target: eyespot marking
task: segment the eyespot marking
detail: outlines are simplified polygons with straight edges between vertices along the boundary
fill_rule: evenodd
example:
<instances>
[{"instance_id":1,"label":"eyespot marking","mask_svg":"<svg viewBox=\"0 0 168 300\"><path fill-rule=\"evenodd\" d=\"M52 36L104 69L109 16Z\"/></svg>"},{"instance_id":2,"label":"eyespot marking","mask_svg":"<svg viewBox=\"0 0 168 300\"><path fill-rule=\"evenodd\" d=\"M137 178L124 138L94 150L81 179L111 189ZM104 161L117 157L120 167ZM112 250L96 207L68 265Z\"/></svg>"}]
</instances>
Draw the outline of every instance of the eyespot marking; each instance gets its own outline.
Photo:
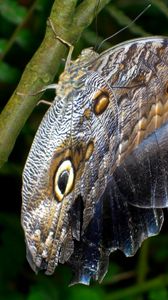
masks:
<instances>
[{"instance_id":1,"label":"eyespot marking","mask_svg":"<svg viewBox=\"0 0 168 300\"><path fill-rule=\"evenodd\" d=\"M90 119L91 113L91 111L88 107L84 112L84 116L88 121Z\"/></svg>"},{"instance_id":2,"label":"eyespot marking","mask_svg":"<svg viewBox=\"0 0 168 300\"><path fill-rule=\"evenodd\" d=\"M93 101L94 99L94 105L93 109L95 114L98 115L102 114L106 109L109 103L109 93L105 90L98 90L94 96Z\"/></svg>"},{"instance_id":3,"label":"eyespot marking","mask_svg":"<svg viewBox=\"0 0 168 300\"><path fill-rule=\"evenodd\" d=\"M89 160L89 158L90 158L92 154L94 149L94 145L93 141L90 141L87 146L86 152L85 155L85 160Z\"/></svg>"},{"instance_id":4,"label":"eyespot marking","mask_svg":"<svg viewBox=\"0 0 168 300\"><path fill-rule=\"evenodd\" d=\"M65 192L68 181L69 175L69 171L65 170L60 174L60 175L58 179L58 187L60 190L63 195L64 193Z\"/></svg>"},{"instance_id":5,"label":"eyespot marking","mask_svg":"<svg viewBox=\"0 0 168 300\"><path fill-rule=\"evenodd\" d=\"M56 197L58 201L62 201L64 197L65 196L71 192L74 182L75 175L74 174L74 169L72 164L70 160L67 159L61 163L57 170L55 174L54 183L54 192Z\"/></svg>"}]
</instances>

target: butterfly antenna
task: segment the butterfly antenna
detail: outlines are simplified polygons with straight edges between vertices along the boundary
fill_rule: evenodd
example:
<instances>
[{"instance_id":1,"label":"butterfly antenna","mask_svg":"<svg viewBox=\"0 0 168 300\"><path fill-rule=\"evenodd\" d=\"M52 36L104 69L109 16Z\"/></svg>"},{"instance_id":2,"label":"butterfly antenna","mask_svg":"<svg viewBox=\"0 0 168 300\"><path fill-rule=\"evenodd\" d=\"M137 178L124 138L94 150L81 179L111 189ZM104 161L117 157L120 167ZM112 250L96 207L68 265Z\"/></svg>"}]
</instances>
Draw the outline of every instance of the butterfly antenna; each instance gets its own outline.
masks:
<instances>
[{"instance_id":1,"label":"butterfly antenna","mask_svg":"<svg viewBox=\"0 0 168 300\"><path fill-rule=\"evenodd\" d=\"M109 37L103 40L100 44L97 50L99 50L101 48L102 44L115 36L119 34L128 28L132 26L132 24L136 22L151 6L151 4L149 4L141 13L126 26L115 33Z\"/></svg>"}]
</instances>

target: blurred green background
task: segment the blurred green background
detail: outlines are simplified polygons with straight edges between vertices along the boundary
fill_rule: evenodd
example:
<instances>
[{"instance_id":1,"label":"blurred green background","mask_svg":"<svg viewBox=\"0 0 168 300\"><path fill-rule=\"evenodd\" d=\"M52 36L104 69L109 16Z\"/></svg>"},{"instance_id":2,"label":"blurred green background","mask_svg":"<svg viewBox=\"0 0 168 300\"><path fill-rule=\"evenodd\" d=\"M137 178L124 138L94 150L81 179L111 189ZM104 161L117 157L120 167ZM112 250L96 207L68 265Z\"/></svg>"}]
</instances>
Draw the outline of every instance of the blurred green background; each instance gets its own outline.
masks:
<instances>
[{"instance_id":1,"label":"blurred green background","mask_svg":"<svg viewBox=\"0 0 168 300\"><path fill-rule=\"evenodd\" d=\"M71 275L71 270L66 266L60 265L53 276L48 276L41 274L35 275L26 261L24 237L20 222L21 198L21 177L24 164L34 136L41 119L46 109L45 105L39 105L34 110L17 140L13 151L8 161L0 171L1 202L0 219L0 300L12 300L16 299L39 300L64 299L83 300L87 299L91 300L108 299L140 300L144 299L155 300L168 300L168 245L167 214L165 210L165 221L162 231L159 236L148 239L133 258L127 258L119 251L111 255L109 271L101 284L92 282L90 287L79 285L68 288ZM40 44L44 36L47 17L49 16L53 1L49 0L0 0L0 108L3 108L15 88L26 65ZM111 2L99 15L89 28L85 30L81 38L75 46L74 59L83 48L99 45L102 40L112 35L128 24L150 3L153 4L137 21L124 31L118 34L102 46L102 50L125 40L142 36L153 35L168 35L168 1L118 0ZM52 100L54 94L49 94L45 96ZM63 70L64 62L61 64Z\"/></svg>"}]
</instances>

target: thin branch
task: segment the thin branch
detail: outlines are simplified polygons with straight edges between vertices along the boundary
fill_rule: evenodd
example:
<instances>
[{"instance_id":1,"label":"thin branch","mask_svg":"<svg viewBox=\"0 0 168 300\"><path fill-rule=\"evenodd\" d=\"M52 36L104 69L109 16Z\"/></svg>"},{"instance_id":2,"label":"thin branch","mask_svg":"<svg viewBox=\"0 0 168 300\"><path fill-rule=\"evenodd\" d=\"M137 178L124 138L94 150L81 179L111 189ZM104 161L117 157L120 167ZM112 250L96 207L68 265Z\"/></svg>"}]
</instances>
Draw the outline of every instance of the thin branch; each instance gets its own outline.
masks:
<instances>
[{"instance_id":1,"label":"thin branch","mask_svg":"<svg viewBox=\"0 0 168 300\"><path fill-rule=\"evenodd\" d=\"M107 279L103 280L103 282L101 284L105 286L108 285L112 285L117 283L121 283L119 282L127 280L131 278L135 278L136 274L136 272L134 271L130 271L126 272L120 273L111 277L112 278L107 280Z\"/></svg>"},{"instance_id":2,"label":"thin branch","mask_svg":"<svg viewBox=\"0 0 168 300\"><path fill-rule=\"evenodd\" d=\"M55 76L62 58L65 57L68 48L58 40L55 39L53 32L49 26L47 26L45 37L41 45L25 69L19 84L2 112L0 116L0 167L8 160L8 157L14 146L17 137L19 133L33 109L39 99L40 95L30 96L36 93L36 92L52 82ZM84 1L76 9L77 0L56 0L53 5L51 12L50 18L56 31L59 36L70 43L74 43L80 36L83 30L91 23L97 12L94 11L93 7L97 0L93 1ZM100 0L99 9L104 7L110 0ZM21 96L22 94L26 96Z\"/></svg>"},{"instance_id":3,"label":"thin branch","mask_svg":"<svg viewBox=\"0 0 168 300\"><path fill-rule=\"evenodd\" d=\"M166 1L165 3L162 1L155 0L151 0L150 2L151 4L156 6L158 10L159 9L168 19L168 9Z\"/></svg>"},{"instance_id":4,"label":"thin branch","mask_svg":"<svg viewBox=\"0 0 168 300\"><path fill-rule=\"evenodd\" d=\"M145 31L142 27L137 25L135 21L133 24L132 24L133 20L128 17L122 10L117 9L114 5L111 5L107 7L106 10L110 16L116 20L121 26L121 28L123 28L131 24L131 26L127 27L128 30L134 34L136 34L138 36L147 36L152 35L149 32Z\"/></svg>"},{"instance_id":5,"label":"thin branch","mask_svg":"<svg viewBox=\"0 0 168 300\"><path fill-rule=\"evenodd\" d=\"M102 8L110 2L110 0L101 0L99 1L99 5L97 5L98 1L96 0L91 0L93 1L87 0L85 0L77 7L76 12L74 18L73 26L75 31L77 31L78 28L81 28L81 32L83 31L82 27L83 28L87 27L86 23L91 23L93 19L102 9Z\"/></svg>"},{"instance_id":6,"label":"thin branch","mask_svg":"<svg viewBox=\"0 0 168 300\"><path fill-rule=\"evenodd\" d=\"M140 283L144 282L146 278L146 276L148 272L148 260L149 248L149 244L150 242L148 238L147 240L145 240L141 247L138 261L137 272L137 282Z\"/></svg>"},{"instance_id":7,"label":"thin branch","mask_svg":"<svg viewBox=\"0 0 168 300\"><path fill-rule=\"evenodd\" d=\"M155 289L164 287L168 285L168 276L166 275L161 275L163 276L159 276L151 280L146 281L142 283L139 283L135 285L131 286L127 288L124 288L115 292L109 293L105 298L104 296L104 300L118 300L125 299L130 297L132 299L133 296L137 296L145 292L147 292L151 290L151 289Z\"/></svg>"},{"instance_id":8,"label":"thin branch","mask_svg":"<svg viewBox=\"0 0 168 300\"><path fill-rule=\"evenodd\" d=\"M16 37L17 39L18 34L23 27L24 25L29 19L33 13L37 4L37 0L35 0L33 4L32 4L28 10L26 15L22 22L18 25L8 41L8 42L4 51L0 56L0 61L2 61L8 53L12 47L15 42L16 42Z\"/></svg>"}]
</instances>

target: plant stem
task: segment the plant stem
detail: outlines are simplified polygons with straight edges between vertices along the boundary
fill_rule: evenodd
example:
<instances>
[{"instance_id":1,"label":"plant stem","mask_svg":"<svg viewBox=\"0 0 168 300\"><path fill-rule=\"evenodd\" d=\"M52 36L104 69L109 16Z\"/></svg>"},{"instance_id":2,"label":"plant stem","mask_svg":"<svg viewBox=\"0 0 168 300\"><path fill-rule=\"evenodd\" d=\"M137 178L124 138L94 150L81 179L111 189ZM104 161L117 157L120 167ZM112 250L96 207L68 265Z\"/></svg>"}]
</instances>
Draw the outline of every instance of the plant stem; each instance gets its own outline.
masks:
<instances>
[{"instance_id":1,"label":"plant stem","mask_svg":"<svg viewBox=\"0 0 168 300\"><path fill-rule=\"evenodd\" d=\"M138 262L137 273L137 282L140 283L144 282L148 271L148 255L149 245L149 241L148 239L144 241L140 250L139 258Z\"/></svg>"},{"instance_id":2,"label":"plant stem","mask_svg":"<svg viewBox=\"0 0 168 300\"><path fill-rule=\"evenodd\" d=\"M136 295L137 296L152 289L155 289L163 287L168 285L168 275L163 275L153 279L139 284L139 283L133 286L111 293L109 293L107 297L104 298L104 300L119 300L134 296Z\"/></svg>"},{"instance_id":3,"label":"plant stem","mask_svg":"<svg viewBox=\"0 0 168 300\"><path fill-rule=\"evenodd\" d=\"M52 29L48 25L46 32L45 37L41 45L25 69L19 84L0 115L0 168L8 159L8 157L14 146L17 137L19 133L36 104L39 99L40 95L30 96L34 94L52 82L58 70L58 68L62 58L66 55L67 47L60 42L59 40L55 39ZM55 29L58 35L65 40L73 44L80 36L82 32L92 21L96 13L106 5L111 0L99 0L99 10L95 11L97 0L87 1L89 0L83 1L76 9L77 0L55 0L51 12L50 18Z\"/></svg>"},{"instance_id":4,"label":"plant stem","mask_svg":"<svg viewBox=\"0 0 168 300\"><path fill-rule=\"evenodd\" d=\"M0 61L2 61L8 53L9 51L12 47L16 40L17 36L19 32L23 27L24 25L29 19L33 13L33 11L34 11L37 4L37 0L31 5L31 6L28 11L27 14L24 19L17 27L8 41L7 45L4 51L0 56Z\"/></svg>"}]
</instances>

